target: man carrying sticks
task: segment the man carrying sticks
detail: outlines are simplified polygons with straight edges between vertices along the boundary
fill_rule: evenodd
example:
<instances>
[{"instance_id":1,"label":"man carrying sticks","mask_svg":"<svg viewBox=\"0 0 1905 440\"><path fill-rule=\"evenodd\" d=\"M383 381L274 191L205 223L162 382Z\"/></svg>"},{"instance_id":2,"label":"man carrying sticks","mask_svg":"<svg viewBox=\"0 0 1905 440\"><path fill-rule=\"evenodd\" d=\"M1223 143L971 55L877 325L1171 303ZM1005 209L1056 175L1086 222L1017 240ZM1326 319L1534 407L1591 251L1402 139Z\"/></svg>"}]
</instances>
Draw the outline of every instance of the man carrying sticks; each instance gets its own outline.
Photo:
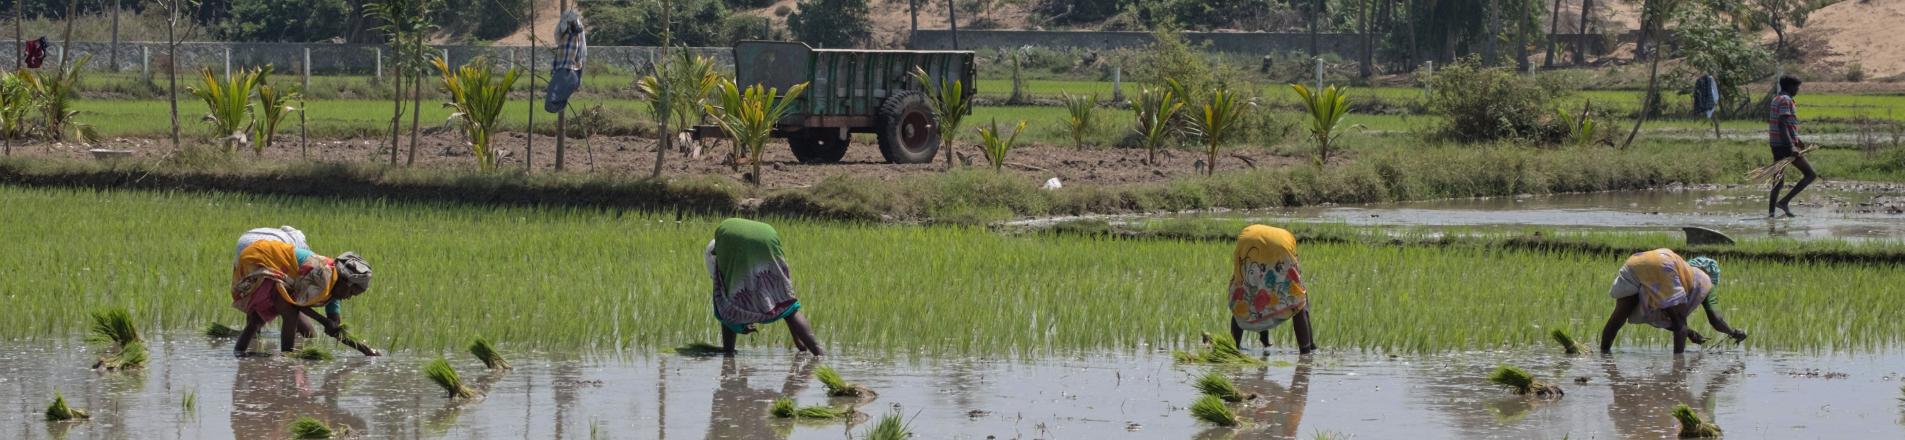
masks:
<instances>
[{"instance_id":1,"label":"man carrying sticks","mask_svg":"<svg viewBox=\"0 0 1905 440\"><path fill-rule=\"evenodd\" d=\"M1807 151L1797 132L1799 123L1796 114L1793 97L1797 95L1801 81L1791 76L1782 76L1779 80L1778 94L1771 100L1769 116L1769 140L1775 164L1763 170L1769 173L1772 182L1768 209L1769 217L1776 217L1775 210L1783 211L1786 217L1793 217L1789 205L1790 201L1816 179L1816 174L1803 154ZM1779 194L1784 184L1784 169L1788 163L1803 172L1803 176L1782 199Z\"/></svg>"}]
</instances>

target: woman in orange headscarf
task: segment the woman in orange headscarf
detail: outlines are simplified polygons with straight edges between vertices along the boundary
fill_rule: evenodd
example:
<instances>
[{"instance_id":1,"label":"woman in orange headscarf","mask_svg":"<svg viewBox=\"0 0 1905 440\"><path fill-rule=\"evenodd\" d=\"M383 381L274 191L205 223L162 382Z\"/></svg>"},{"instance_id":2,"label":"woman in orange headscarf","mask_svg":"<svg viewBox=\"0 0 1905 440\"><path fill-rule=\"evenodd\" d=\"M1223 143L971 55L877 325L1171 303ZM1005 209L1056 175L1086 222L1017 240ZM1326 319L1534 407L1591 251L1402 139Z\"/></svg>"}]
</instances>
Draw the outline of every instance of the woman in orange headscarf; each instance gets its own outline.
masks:
<instances>
[{"instance_id":1,"label":"woman in orange headscarf","mask_svg":"<svg viewBox=\"0 0 1905 440\"><path fill-rule=\"evenodd\" d=\"M235 354L241 357L248 355L251 341L266 324L282 315L290 315L283 320L280 337L280 350L286 352L294 351L299 324L296 314L302 314L322 324L327 334L368 356L377 356L381 353L348 337L336 322L317 312L314 307L353 297L368 290L371 272L368 263L356 254L347 252L335 259L315 254L294 244L276 240L255 240L241 248L234 266L231 292L232 306L246 313L247 321L234 346Z\"/></svg>"},{"instance_id":2,"label":"woman in orange headscarf","mask_svg":"<svg viewBox=\"0 0 1905 440\"><path fill-rule=\"evenodd\" d=\"M1308 312L1307 292L1302 284L1298 267L1295 238L1288 230L1262 225L1250 225L1239 235L1232 262L1233 274L1229 287L1228 305L1232 316L1230 328L1231 338L1241 346L1242 333L1246 331L1258 332L1260 341L1265 346L1269 345L1268 330L1287 321L1294 321L1293 328L1300 353L1307 354L1315 350Z\"/></svg>"}]
</instances>

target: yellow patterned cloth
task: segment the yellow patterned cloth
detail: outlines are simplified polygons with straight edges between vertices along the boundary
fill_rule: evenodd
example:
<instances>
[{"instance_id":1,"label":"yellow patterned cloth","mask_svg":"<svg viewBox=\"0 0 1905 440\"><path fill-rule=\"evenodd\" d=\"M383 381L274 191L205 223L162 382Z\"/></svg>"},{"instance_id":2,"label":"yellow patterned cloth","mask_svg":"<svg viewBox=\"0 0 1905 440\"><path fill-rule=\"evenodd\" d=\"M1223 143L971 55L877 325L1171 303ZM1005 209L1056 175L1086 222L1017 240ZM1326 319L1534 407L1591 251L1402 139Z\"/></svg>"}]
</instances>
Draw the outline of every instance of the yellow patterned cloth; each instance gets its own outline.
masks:
<instances>
[{"instance_id":1,"label":"yellow patterned cloth","mask_svg":"<svg viewBox=\"0 0 1905 440\"><path fill-rule=\"evenodd\" d=\"M1693 267L1685 260L1670 249L1662 248L1634 254L1626 260L1610 291L1610 296L1617 299L1637 295L1640 300L1640 305L1628 320L1633 323L1643 323L1665 328L1671 325L1670 317L1666 315L1665 309L1689 303L1697 304L1705 300L1712 288L1711 280L1706 273Z\"/></svg>"},{"instance_id":2,"label":"yellow patterned cloth","mask_svg":"<svg viewBox=\"0 0 1905 440\"><path fill-rule=\"evenodd\" d=\"M241 251L234 267L231 295L234 307L241 310L256 311L269 303L258 294L272 295L286 303L302 307L311 307L323 304L329 300L331 289L336 283L337 274L329 258L310 254L301 260L295 245L277 241L262 240L252 243Z\"/></svg>"},{"instance_id":3,"label":"yellow patterned cloth","mask_svg":"<svg viewBox=\"0 0 1905 440\"><path fill-rule=\"evenodd\" d=\"M1233 274L1229 287L1228 305L1235 323L1245 331L1262 331L1279 325L1307 307L1306 291L1302 284L1298 267L1295 238L1288 230L1262 225L1252 225L1245 228L1239 236L1233 258Z\"/></svg>"}]
</instances>

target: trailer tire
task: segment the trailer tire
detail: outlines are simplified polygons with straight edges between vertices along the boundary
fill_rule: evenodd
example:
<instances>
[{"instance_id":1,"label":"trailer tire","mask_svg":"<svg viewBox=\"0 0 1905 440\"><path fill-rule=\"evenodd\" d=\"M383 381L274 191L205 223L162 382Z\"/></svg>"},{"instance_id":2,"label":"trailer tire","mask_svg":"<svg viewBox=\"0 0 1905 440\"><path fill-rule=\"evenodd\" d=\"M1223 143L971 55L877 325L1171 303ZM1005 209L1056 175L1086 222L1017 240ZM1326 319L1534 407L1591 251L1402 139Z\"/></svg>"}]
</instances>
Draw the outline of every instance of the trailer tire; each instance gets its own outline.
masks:
<instances>
[{"instance_id":1,"label":"trailer tire","mask_svg":"<svg viewBox=\"0 0 1905 440\"><path fill-rule=\"evenodd\" d=\"M935 158L941 140L938 130L938 120L934 117L932 108L925 95L916 91L905 91L886 98L879 109L877 135L882 155L889 163L900 164L929 163Z\"/></svg>"},{"instance_id":2,"label":"trailer tire","mask_svg":"<svg viewBox=\"0 0 1905 440\"><path fill-rule=\"evenodd\" d=\"M789 146L797 161L803 164L814 164L837 163L843 158L851 141L835 139L830 136L822 134L814 135L794 135L787 138Z\"/></svg>"}]
</instances>

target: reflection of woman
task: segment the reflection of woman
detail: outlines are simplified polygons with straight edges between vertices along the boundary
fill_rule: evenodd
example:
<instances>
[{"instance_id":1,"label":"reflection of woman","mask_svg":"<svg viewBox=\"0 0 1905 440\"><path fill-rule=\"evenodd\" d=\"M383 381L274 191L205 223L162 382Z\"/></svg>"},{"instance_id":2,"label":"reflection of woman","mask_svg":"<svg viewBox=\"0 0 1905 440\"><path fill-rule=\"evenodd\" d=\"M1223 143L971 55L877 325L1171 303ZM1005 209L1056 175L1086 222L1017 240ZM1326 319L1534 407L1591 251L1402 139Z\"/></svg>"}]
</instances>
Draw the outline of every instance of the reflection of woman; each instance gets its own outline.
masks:
<instances>
[{"instance_id":1,"label":"reflection of woman","mask_svg":"<svg viewBox=\"0 0 1905 440\"><path fill-rule=\"evenodd\" d=\"M804 390L813 365L808 357L797 357L779 391L758 389L748 386L748 379L755 374L755 369L740 366L733 357L723 358L719 383L713 395L707 439L749 439L782 438L786 436L777 433L769 426L767 416L768 404L779 397L792 396Z\"/></svg>"},{"instance_id":2,"label":"reflection of woman","mask_svg":"<svg viewBox=\"0 0 1905 440\"><path fill-rule=\"evenodd\" d=\"M1295 237L1286 230L1263 225L1250 225L1239 235L1232 260L1233 274L1228 291L1228 307L1231 313L1230 334L1241 347L1243 331L1257 332L1261 343L1268 347L1268 330L1287 321L1294 321L1293 328L1300 353L1307 354L1316 348L1312 338L1308 310L1307 293L1301 282L1297 260Z\"/></svg>"},{"instance_id":3,"label":"reflection of woman","mask_svg":"<svg viewBox=\"0 0 1905 440\"><path fill-rule=\"evenodd\" d=\"M1259 398L1245 405L1240 411L1240 417L1253 423L1236 438L1253 438L1295 439L1298 435L1300 422L1307 405L1308 390L1312 365L1309 357L1299 358L1288 388L1267 379L1268 367L1261 370L1262 375L1240 379L1235 383L1246 393L1261 392Z\"/></svg>"},{"instance_id":4,"label":"reflection of woman","mask_svg":"<svg viewBox=\"0 0 1905 440\"><path fill-rule=\"evenodd\" d=\"M1608 406L1608 414L1621 438L1672 438L1679 429L1678 422L1669 415L1673 406L1683 403L1695 408L1712 408L1718 393L1741 366L1736 366L1711 378L1697 398L1692 392L1687 372L1698 369L1703 357L1695 357L1691 361L1681 358L1674 358L1671 369L1660 374L1646 377L1623 377L1617 364L1608 358L1603 365L1614 399ZM1701 410L1703 414L1711 415L1711 411Z\"/></svg>"},{"instance_id":5,"label":"reflection of woman","mask_svg":"<svg viewBox=\"0 0 1905 440\"><path fill-rule=\"evenodd\" d=\"M336 407L344 380L350 368L331 374L321 386L314 386L307 370L300 362L284 359L248 359L240 361L232 391L232 410L230 419L233 435L241 439L283 438L288 423L300 417L307 416L316 418L335 429L348 429L352 432L366 432L367 422Z\"/></svg>"}]
</instances>

